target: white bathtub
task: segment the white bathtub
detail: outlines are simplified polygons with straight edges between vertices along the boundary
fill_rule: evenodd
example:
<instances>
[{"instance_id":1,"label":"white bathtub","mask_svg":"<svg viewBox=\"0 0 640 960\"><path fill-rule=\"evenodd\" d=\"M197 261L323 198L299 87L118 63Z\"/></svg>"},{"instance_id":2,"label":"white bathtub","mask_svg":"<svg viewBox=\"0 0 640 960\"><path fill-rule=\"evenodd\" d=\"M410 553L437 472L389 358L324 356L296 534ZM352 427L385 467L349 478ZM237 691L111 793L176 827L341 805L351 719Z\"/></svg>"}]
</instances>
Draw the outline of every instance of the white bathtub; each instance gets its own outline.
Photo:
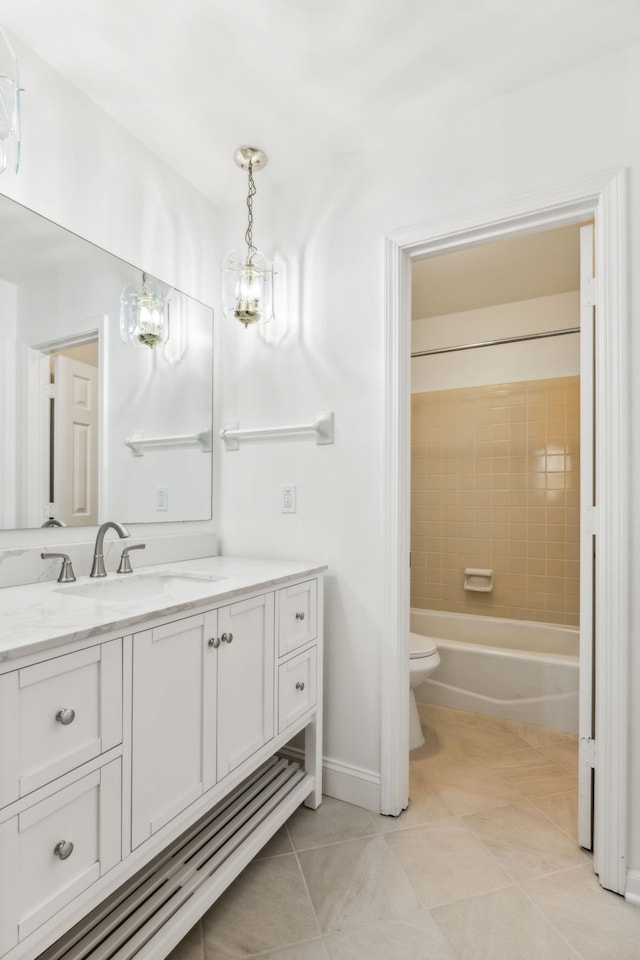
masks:
<instances>
[{"instance_id":1,"label":"white bathtub","mask_svg":"<svg viewBox=\"0 0 640 960\"><path fill-rule=\"evenodd\" d=\"M535 622L471 616L462 614L411 609L411 631L434 638L442 661L431 677L414 691L418 700L503 718L517 720L575 734L578 730L579 633L577 629Z\"/></svg>"}]
</instances>

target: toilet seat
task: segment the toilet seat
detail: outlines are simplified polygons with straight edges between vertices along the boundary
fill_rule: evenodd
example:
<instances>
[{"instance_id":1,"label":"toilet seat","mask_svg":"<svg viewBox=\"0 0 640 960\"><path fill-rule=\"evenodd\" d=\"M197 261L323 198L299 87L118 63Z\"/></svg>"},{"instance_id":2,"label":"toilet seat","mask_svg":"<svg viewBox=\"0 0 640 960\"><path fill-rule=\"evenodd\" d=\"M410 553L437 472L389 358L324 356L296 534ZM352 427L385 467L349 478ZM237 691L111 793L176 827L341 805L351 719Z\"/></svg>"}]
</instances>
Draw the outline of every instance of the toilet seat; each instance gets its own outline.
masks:
<instances>
[{"instance_id":1,"label":"toilet seat","mask_svg":"<svg viewBox=\"0 0 640 960\"><path fill-rule=\"evenodd\" d=\"M409 654L411 660L428 658L438 653L435 639L414 633L409 633Z\"/></svg>"}]
</instances>

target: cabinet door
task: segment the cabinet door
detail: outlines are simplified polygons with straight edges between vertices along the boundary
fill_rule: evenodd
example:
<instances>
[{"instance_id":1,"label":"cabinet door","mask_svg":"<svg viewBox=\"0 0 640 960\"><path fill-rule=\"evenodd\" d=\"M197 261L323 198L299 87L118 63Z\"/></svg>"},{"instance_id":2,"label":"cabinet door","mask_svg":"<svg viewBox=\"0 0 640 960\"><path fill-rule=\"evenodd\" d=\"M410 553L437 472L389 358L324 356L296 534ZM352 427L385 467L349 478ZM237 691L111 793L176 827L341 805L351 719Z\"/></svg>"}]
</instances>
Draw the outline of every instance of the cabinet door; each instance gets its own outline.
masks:
<instances>
[{"instance_id":1,"label":"cabinet door","mask_svg":"<svg viewBox=\"0 0 640 960\"><path fill-rule=\"evenodd\" d=\"M267 594L221 608L218 612L218 635L221 641L218 651L218 753L217 772L219 781L272 738L274 733L274 594Z\"/></svg>"},{"instance_id":2,"label":"cabinet door","mask_svg":"<svg viewBox=\"0 0 640 960\"><path fill-rule=\"evenodd\" d=\"M0 730L0 755L4 758L0 768L0 806L24 796L122 742L122 640L115 640L72 653L54 657L0 677L0 692L2 723Z\"/></svg>"},{"instance_id":3,"label":"cabinet door","mask_svg":"<svg viewBox=\"0 0 640 960\"><path fill-rule=\"evenodd\" d=\"M187 618L135 635L133 645L132 832L132 846L136 847L177 815L215 783L216 720L215 715L216 671L216 651L207 641L215 635L216 615L208 613Z\"/></svg>"}]
</instances>

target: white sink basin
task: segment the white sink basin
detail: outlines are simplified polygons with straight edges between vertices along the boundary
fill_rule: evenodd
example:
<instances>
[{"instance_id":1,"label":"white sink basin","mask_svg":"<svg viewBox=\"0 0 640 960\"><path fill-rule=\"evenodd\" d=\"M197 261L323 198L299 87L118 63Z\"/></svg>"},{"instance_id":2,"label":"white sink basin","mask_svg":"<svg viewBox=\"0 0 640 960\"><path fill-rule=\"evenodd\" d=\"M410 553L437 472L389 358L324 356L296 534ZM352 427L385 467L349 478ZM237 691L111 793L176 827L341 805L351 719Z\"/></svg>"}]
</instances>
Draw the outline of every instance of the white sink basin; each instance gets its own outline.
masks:
<instances>
[{"instance_id":1,"label":"white sink basin","mask_svg":"<svg viewBox=\"0 0 640 960\"><path fill-rule=\"evenodd\" d=\"M191 575L167 573L163 574L145 574L123 575L58 587L57 592L85 598L94 601L122 603L153 598L179 601L188 600L206 594L205 585L224 578L218 577L199 577Z\"/></svg>"}]
</instances>

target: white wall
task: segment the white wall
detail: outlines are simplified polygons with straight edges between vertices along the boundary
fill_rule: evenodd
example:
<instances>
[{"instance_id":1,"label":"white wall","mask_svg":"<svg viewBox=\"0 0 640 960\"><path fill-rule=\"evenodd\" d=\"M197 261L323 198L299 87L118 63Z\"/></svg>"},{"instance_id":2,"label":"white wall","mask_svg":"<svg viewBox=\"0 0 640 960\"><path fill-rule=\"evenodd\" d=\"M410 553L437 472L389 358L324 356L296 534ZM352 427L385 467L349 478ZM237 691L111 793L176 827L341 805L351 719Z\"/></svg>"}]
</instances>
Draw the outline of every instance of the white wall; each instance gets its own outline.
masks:
<instances>
[{"instance_id":1,"label":"white wall","mask_svg":"<svg viewBox=\"0 0 640 960\"><path fill-rule=\"evenodd\" d=\"M212 305L217 299L219 280L218 214L212 204L22 44L15 40L14 48L20 60L23 87L22 162L18 175L6 170L0 178L1 192L199 300ZM35 531L0 532L0 551L12 549L11 560L6 557L5 571L20 554L15 547L41 547L42 533ZM138 533L145 538L188 532L216 533L215 521L196 524L145 525ZM93 539L96 531L68 531L69 542Z\"/></svg>"},{"instance_id":2,"label":"white wall","mask_svg":"<svg viewBox=\"0 0 640 960\"><path fill-rule=\"evenodd\" d=\"M253 331L218 325L224 362L222 417L248 426L293 421L326 409L336 411L335 445L320 448L308 443L248 444L237 453L221 453L222 536L225 551L283 556L312 556L329 564L326 618L327 671L326 754L343 764L378 773L380 760L380 629L383 591L382 492L382 431L384 407L383 236L415 223L451 218L456 214L570 183L617 166L630 167L629 212L631 251L640 249L640 132L635 91L640 88L640 47L517 91L422 132L417 124L407 131L417 163L407 163L405 141L384 155L368 153L309 169L268 197L265 189L256 198L261 224L270 224L271 234L256 237L268 254L270 244L281 246L301 277L302 310L291 314L289 337L271 349ZM640 791L640 705L633 697L631 723L632 790ZM633 657L629 683L640 689L640 594L633 595ZM286 482L298 484L298 514L290 516L279 514L278 485ZM234 245L242 229L243 213L240 204L226 211L224 247ZM637 581L640 555L640 504L634 501L632 529L632 582ZM640 423L632 423L633 490L638 488L640 475ZM629 866L640 866L640 816L635 812L631 830ZM632 270L631 308L637 321L640 274ZM637 367L640 360L638 323L634 324L631 361ZM640 412L640 381L635 377L632 409Z\"/></svg>"},{"instance_id":3,"label":"white wall","mask_svg":"<svg viewBox=\"0 0 640 960\"><path fill-rule=\"evenodd\" d=\"M413 358L411 364L411 388L413 393L480 386L504 382L514 382L579 375L579 333L563 336ZM579 292L572 292L452 314L416 320L412 324L412 352L576 327L580 324Z\"/></svg>"}]
</instances>

